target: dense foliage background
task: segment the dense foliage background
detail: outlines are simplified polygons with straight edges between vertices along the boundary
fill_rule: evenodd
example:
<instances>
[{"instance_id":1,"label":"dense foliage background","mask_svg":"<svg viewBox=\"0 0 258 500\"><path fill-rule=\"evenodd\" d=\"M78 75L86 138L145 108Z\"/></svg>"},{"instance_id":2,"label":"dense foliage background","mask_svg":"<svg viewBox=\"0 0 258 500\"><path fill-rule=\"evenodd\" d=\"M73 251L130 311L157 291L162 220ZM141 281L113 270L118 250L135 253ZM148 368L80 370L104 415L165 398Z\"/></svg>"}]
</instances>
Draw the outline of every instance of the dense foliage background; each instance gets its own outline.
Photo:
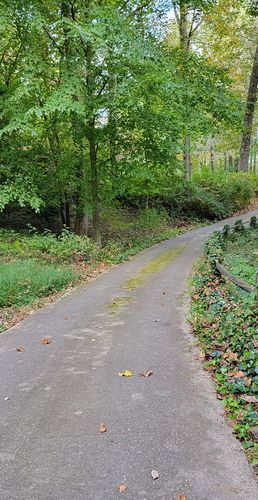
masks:
<instances>
[{"instance_id":1,"label":"dense foliage background","mask_svg":"<svg viewBox=\"0 0 258 500\"><path fill-rule=\"evenodd\" d=\"M49 227L47 214L55 214L55 224L49 228L60 232L64 225L79 234L87 234L90 221L90 233L100 243L103 215L107 207L117 206L165 208L169 215L192 214L208 218L221 218L248 204L254 193L257 150L257 116L252 116L252 142L249 154L249 170L254 176L234 174L239 168L239 154L248 87L258 38L255 11L250 2L227 0L182 0L173 2L97 0L0 0L0 125L1 129L0 158L0 203L2 225L17 221L37 222L32 212L16 209L25 206L41 213L44 227Z\"/></svg>"}]
</instances>

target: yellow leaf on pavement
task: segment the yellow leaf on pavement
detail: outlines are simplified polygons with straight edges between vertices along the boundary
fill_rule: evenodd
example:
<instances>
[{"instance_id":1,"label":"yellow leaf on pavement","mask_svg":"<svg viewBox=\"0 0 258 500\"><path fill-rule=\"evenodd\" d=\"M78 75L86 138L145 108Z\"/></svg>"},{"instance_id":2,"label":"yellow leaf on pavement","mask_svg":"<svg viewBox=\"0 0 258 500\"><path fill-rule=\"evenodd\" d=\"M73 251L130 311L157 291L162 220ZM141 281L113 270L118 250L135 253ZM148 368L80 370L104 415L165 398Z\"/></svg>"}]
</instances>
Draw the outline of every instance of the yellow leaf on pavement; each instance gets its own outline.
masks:
<instances>
[{"instance_id":1,"label":"yellow leaf on pavement","mask_svg":"<svg viewBox=\"0 0 258 500\"><path fill-rule=\"evenodd\" d=\"M126 377L130 377L133 376L133 372L130 370L124 370L123 372L119 372L119 376L122 377L122 376Z\"/></svg>"}]
</instances>

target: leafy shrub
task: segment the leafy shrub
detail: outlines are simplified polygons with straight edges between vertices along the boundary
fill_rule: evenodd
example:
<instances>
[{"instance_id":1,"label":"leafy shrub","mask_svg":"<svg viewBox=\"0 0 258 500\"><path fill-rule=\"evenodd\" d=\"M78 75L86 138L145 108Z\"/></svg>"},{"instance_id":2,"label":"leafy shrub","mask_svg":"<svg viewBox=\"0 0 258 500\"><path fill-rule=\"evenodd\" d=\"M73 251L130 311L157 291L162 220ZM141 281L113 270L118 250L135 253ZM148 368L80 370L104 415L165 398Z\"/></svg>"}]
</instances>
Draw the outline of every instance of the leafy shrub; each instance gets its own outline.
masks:
<instances>
[{"instance_id":1,"label":"leafy shrub","mask_svg":"<svg viewBox=\"0 0 258 500\"><path fill-rule=\"evenodd\" d=\"M162 227L166 225L168 221L168 215L165 209L164 208L158 209L160 210L153 208L146 208L141 210L138 217L136 222L137 226L149 229L156 229Z\"/></svg>"},{"instance_id":2,"label":"leafy shrub","mask_svg":"<svg viewBox=\"0 0 258 500\"><path fill-rule=\"evenodd\" d=\"M85 236L78 236L66 230L65 229L59 237L49 232L42 234L23 234L12 231L6 231L2 230L0 233L0 255L24 258L30 257L42 259L55 262L71 262L77 259L86 261L98 255L98 248L92 240Z\"/></svg>"},{"instance_id":3,"label":"leafy shrub","mask_svg":"<svg viewBox=\"0 0 258 500\"><path fill-rule=\"evenodd\" d=\"M258 227L257 217L256 216L252 216L250 220L250 228L255 229Z\"/></svg>"},{"instance_id":4,"label":"leafy shrub","mask_svg":"<svg viewBox=\"0 0 258 500\"><path fill-rule=\"evenodd\" d=\"M251 176L244 174L225 173L219 172L216 176L206 172L201 174L195 174L192 180L186 183L178 184L173 190L168 198L172 210L180 215L195 215L202 218L211 219L220 219L229 216L238 210L247 206L251 201L255 193L255 182Z\"/></svg>"},{"instance_id":5,"label":"leafy shrub","mask_svg":"<svg viewBox=\"0 0 258 500\"><path fill-rule=\"evenodd\" d=\"M223 235L221 232L217 231L213 233L213 234L206 242L204 248L207 256L211 265L212 265L214 271L216 272L216 262L221 262L223 259L223 252L225 247L224 244Z\"/></svg>"},{"instance_id":6,"label":"leafy shrub","mask_svg":"<svg viewBox=\"0 0 258 500\"><path fill-rule=\"evenodd\" d=\"M234 225L234 231L239 232L243 232L245 229L245 227L242 221L243 220L237 220Z\"/></svg>"}]
</instances>

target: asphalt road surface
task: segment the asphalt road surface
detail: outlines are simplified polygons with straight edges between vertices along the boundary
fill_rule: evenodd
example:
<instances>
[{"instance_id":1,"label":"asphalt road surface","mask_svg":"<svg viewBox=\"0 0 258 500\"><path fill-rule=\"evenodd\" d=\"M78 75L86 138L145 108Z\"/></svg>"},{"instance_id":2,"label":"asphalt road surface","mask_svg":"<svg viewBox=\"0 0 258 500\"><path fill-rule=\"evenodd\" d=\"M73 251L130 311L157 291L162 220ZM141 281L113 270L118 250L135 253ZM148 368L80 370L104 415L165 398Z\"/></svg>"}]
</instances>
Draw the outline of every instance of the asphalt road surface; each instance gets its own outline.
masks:
<instances>
[{"instance_id":1,"label":"asphalt road surface","mask_svg":"<svg viewBox=\"0 0 258 500\"><path fill-rule=\"evenodd\" d=\"M0 433L0 500L114 500L123 498L133 500L176 500L177 496L184 494L188 500L258 500L258 492L254 476L238 443L224 418L221 402L217 400L211 380L196 358L192 339L186 321L187 312L186 283L194 262L201 252L203 243L209 234L224 223L195 230L165 242L141 253L127 262L115 267L95 280L29 317L0 336ZM132 377L120 377L118 373L126 369L134 372ZM153 374L148 379L138 375L145 370L152 370ZM51 336L51 344L43 345L40 341L45 336ZM98 431L102 421L107 428L105 434ZM152 469L159 472L159 478L154 480L151 475ZM117 489L122 483L128 487L123 494ZM25 352L16 352L19 346L25 346Z\"/></svg>"}]
</instances>

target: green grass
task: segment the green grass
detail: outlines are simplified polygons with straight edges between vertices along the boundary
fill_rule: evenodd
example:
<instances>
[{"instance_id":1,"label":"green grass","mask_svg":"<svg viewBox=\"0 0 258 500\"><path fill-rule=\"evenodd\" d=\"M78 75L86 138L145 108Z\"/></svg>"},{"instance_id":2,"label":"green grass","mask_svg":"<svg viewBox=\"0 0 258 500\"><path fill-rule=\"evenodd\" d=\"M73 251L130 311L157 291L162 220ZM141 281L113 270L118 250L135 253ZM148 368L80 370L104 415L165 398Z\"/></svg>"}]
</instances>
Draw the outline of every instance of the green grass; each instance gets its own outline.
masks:
<instances>
[{"instance_id":1,"label":"green grass","mask_svg":"<svg viewBox=\"0 0 258 500\"><path fill-rule=\"evenodd\" d=\"M256 270L258 267L258 230L253 230L247 229L243 234L235 235L232 240L227 242L226 249L224 256L224 263L226 267L231 273L252 284L255 284Z\"/></svg>"},{"instance_id":2,"label":"green grass","mask_svg":"<svg viewBox=\"0 0 258 500\"><path fill-rule=\"evenodd\" d=\"M18 307L30 305L38 298L46 296L53 292L60 291L66 287L75 279L76 275L71 267L57 267L53 265L38 262L32 259L25 259L23 260L17 260L13 262L4 262L0 263L0 274L1 278L0 293L0 307Z\"/></svg>"}]
</instances>

